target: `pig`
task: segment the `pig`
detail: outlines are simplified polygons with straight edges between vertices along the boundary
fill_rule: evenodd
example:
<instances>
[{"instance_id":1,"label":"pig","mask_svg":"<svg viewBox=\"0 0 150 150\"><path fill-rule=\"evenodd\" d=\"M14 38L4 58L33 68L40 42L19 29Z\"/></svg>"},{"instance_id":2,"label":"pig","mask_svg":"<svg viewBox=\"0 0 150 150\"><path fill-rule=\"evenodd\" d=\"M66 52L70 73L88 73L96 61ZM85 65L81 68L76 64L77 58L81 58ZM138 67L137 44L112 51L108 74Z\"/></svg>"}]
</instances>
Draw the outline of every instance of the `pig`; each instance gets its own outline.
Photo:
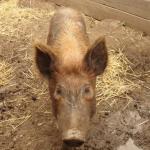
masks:
<instances>
[{"instance_id":1,"label":"pig","mask_svg":"<svg viewBox=\"0 0 150 150\"><path fill-rule=\"evenodd\" d=\"M47 41L47 44L39 42L35 43L35 62L37 67L39 71L47 80L49 85L50 97L52 104L52 109L53 113L56 118L61 135L63 143L68 146L73 147L77 147L82 145L86 141L89 129L91 120L96 110L96 100L95 96L96 76L97 76L103 73L107 65L108 58L107 49L105 42L105 38L99 38L91 45L87 34L86 27L82 14L75 10L70 8L61 8L55 12L51 19Z\"/></svg>"}]
</instances>

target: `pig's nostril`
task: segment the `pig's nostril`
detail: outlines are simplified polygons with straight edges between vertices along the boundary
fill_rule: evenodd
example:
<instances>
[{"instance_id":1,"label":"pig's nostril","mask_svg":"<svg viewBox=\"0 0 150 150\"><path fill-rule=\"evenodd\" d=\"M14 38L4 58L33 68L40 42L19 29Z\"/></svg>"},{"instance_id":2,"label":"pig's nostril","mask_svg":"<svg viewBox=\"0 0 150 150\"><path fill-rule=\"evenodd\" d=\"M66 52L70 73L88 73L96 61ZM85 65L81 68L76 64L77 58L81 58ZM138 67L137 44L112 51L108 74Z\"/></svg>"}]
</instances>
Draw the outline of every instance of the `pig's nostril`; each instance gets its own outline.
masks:
<instances>
[{"instance_id":1,"label":"pig's nostril","mask_svg":"<svg viewBox=\"0 0 150 150\"><path fill-rule=\"evenodd\" d=\"M84 142L85 141L74 139L70 139L66 140L63 140L63 141L67 146L72 147L77 147L81 146Z\"/></svg>"},{"instance_id":2,"label":"pig's nostril","mask_svg":"<svg viewBox=\"0 0 150 150\"><path fill-rule=\"evenodd\" d=\"M85 141L85 137L84 133L77 129L71 129L67 130L67 132L64 132L62 136L63 138L62 137L64 144L66 144L68 146L73 147L77 147L81 146L84 142Z\"/></svg>"}]
</instances>

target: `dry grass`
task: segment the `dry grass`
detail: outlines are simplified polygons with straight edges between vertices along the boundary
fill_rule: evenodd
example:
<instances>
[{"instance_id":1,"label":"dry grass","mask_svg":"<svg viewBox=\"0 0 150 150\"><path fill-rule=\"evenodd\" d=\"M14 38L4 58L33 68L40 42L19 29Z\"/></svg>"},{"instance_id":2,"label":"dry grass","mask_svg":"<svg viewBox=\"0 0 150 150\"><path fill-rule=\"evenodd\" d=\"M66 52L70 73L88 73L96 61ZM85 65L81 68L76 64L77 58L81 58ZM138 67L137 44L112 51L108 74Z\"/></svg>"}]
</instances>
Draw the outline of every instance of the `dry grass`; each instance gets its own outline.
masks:
<instances>
[{"instance_id":1,"label":"dry grass","mask_svg":"<svg viewBox=\"0 0 150 150\"><path fill-rule=\"evenodd\" d=\"M96 83L97 91L97 105L99 105L104 101L111 106L113 106L113 104L118 103L116 102L122 98L125 98L129 100L129 98L127 95L128 93L132 91L136 88L140 86L138 85L129 79L128 72L133 72L130 74L135 74L131 69L129 60L126 58L122 52L123 50L123 48L119 48L117 49L110 49L109 56L109 61L108 66L106 70L103 75L97 78L97 85Z\"/></svg>"},{"instance_id":2,"label":"dry grass","mask_svg":"<svg viewBox=\"0 0 150 150\"><path fill-rule=\"evenodd\" d=\"M11 82L14 77L14 72L15 68L13 68L10 64L5 61L0 61L0 92L2 88L7 86L10 85Z\"/></svg>"},{"instance_id":3,"label":"dry grass","mask_svg":"<svg viewBox=\"0 0 150 150\"><path fill-rule=\"evenodd\" d=\"M30 115L26 115L28 116L24 116L19 118L13 117L10 119L5 120L0 122L0 127L4 125L9 124L9 126L11 126L14 130L18 128L20 126L32 116Z\"/></svg>"},{"instance_id":4,"label":"dry grass","mask_svg":"<svg viewBox=\"0 0 150 150\"><path fill-rule=\"evenodd\" d=\"M18 0L10 0L6 2L3 2L0 6L0 17L1 15L0 24L0 28L1 34L9 36L12 36L18 38L22 36L22 35L27 37L25 38L28 38L32 36L32 27L28 32L28 34L26 34L26 27L28 27L28 25L32 24L35 20L39 20L45 17L52 15L54 12L49 11L49 12L43 10L28 8L22 8L18 7Z\"/></svg>"}]
</instances>

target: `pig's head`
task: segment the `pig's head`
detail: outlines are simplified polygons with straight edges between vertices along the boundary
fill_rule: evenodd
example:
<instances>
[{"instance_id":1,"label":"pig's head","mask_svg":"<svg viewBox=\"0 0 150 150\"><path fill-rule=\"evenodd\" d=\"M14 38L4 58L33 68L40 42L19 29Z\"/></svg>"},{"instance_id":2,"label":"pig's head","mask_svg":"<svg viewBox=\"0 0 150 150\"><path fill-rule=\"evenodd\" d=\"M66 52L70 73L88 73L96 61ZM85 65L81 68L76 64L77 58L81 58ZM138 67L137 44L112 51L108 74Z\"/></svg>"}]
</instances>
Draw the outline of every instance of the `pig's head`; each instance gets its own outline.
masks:
<instances>
[{"instance_id":1,"label":"pig's head","mask_svg":"<svg viewBox=\"0 0 150 150\"><path fill-rule=\"evenodd\" d=\"M82 59L73 66L69 61L67 66L62 60L60 54L56 53L50 46L42 44L35 44L36 54L36 63L40 73L48 79L49 83L50 94L52 102L52 106L54 114L58 122L59 128L62 134L62 139L64 143L70 146L79 146L84 143L85 139L87 135L90 123L90 120L94 114L96 109L95 92L95 82L96 76L102 74L107 64L107 51L104 40L98 40L84 53Z\"/></svg>"}]
</instances>

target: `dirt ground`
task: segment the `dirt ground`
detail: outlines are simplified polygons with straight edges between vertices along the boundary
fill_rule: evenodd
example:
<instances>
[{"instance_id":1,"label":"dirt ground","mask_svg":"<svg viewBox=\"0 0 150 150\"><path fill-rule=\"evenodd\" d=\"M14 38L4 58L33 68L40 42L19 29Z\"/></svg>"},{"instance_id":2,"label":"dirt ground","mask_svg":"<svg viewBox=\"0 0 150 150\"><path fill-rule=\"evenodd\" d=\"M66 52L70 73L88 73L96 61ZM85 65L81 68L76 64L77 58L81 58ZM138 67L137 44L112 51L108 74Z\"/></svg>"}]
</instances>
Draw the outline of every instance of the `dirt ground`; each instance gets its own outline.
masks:
<instances>
[{"instance_id":1,"label":"dirt ground","mask_svg":"<svg viewBox=\"0 0 150 150\"><path fill-rule=\"evenodd\" d=\"M14 0L10 1L0 1L0 61L10 65L5 69L8 69L7 75L12 79L5 85L0 85L0 150L59 150L62 146L60 134L51 111L51 105L46 82L42 80L34 71L34 50L32 46L32 41L36 39L41 40L45 42L48 31L49 21L55 10L59 7L47 1L30 1L20 0L17 4L17 9L12 4ZM131 68L127 75L128 80L136 83L137 87L132 90L125 91L124 94L127 97L119 96L119 100L113 106L107 101L102 101L97 107L97 112L91 124L91 129L86 143L81 148L75 148L78 150L134 150L133 146L128 148L122 147L126 144L131 143L131 138L134 143L135 150L150 150L150 37L144 33L127 27L123 22L108 19L99 21L95 20L92 18L85 16L85 21L87 26L87 30L92 43L98 36L105 36L107 44L108 50L115 49L120 49L124 56L129 60L129 64ZM4 7L8 5L13 7ZM118 97L114 97L113 99L118 99ZM116 50L115 55L119 52ZM131 74L131 69L134 74ZM33 15L26 15L28 14L35 14Z\"/></svg>"}]
</instances>

